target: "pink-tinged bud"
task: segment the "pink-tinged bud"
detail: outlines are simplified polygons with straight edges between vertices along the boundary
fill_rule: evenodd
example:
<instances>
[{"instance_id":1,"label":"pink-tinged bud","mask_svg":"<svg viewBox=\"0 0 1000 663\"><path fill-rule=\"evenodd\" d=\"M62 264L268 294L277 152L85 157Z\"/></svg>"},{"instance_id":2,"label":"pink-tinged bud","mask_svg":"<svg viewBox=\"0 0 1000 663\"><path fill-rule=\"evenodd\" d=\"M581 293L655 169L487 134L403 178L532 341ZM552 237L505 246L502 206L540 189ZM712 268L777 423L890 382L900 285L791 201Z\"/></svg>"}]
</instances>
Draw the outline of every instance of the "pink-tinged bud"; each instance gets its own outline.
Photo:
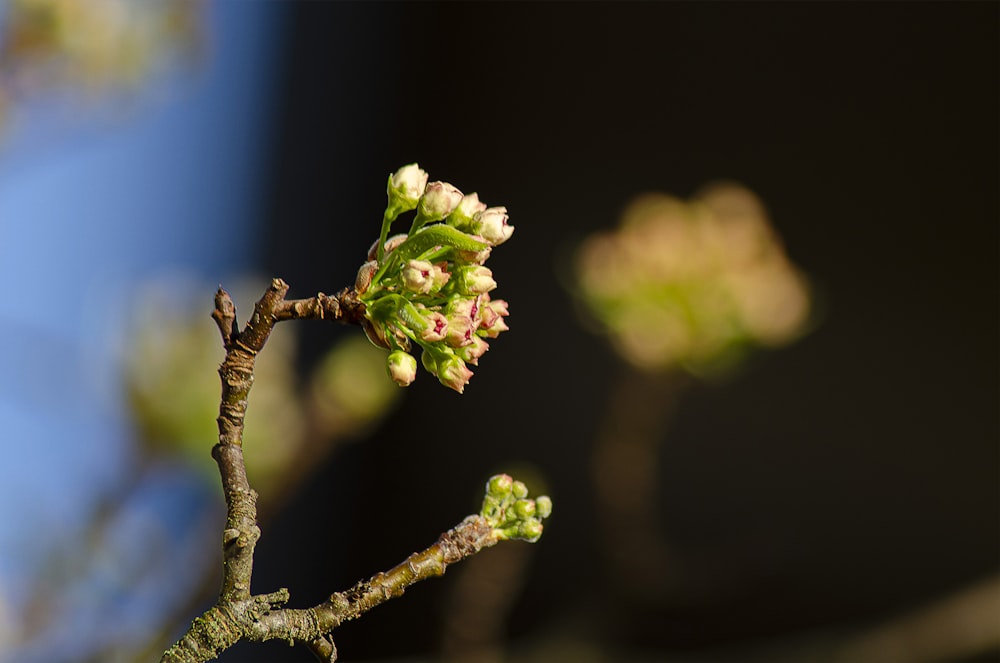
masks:
<instances>
[{"instance_id":1,"label":"pink-tinged bud","mask_svg":"<svg viewBox=\"0 0 1000 663\"><path fill-rule=\"evenodd\" d=\"M497 338L501 332L509 330L508 326L502 318L497 318L496 322L492 325L488 327L480 327L479 333L489 338Z\"/></svg>"},{"instance_id":2,"label":"pink-tinged bud","mask_svg":"<svg viewBox=\"0 0 1000 663\"><path fill-rule=\"evenodd\" d=\"M443 269L447 266L447 261L439 264L434 265L431 274L433 282L432 290L437 291L449 281L451 274Z\"/></svg>"},{"instance_id":3,"label":"pink-tinged bud","mask_svg":"<svg viewBox=\"0 0 1000 663\"><path fill-rule=\"evenodd\" d=\"M467 317L475 321L479 318L481 302L484 298L488 299L488 295L477 295L469 297L454 297L449 300L445 308L445 313L450 317Z\"/></svg>"},{"instance_id":4,"label":"pink-tinged bud","mask_svg":"<svg viewBox=\"0 0 1000 663\"><path fill-rule=\"evenodd\" d=\"M474 218L477 214L486 210L487 206L480 201L477 193L471 193L464 196L459 204L447 217L445 222L461 230L466 230L470 228Z\"/></svg>"},{"instance_id":5,"label":"pink-tinged bud","mask_svg":"<svg viewBox=\"0 0 1000 663\"><path fill-rule=\"evenodd\" d=\"M392 352L388 355L387 364L388 371L390 376L397 385L405 387L412 383L416 376L416 371L417 367L416 360L413 356L403 351L398 350Z\"/></svg>"},{"instance_id":6,"label":"pink-tinged bud","mask_svg":"<svg viewBox=\"0 0 1000 663\"><path fill-rule=\"evenodd\" d=\"M507 302L501 299L493 300L489 299L489 295L484 295L479 307L480 313L481 326L485 328L493 326L496 322L497 318L509 316L508 306Z\"/></svg>"},{"instance_id":7,"label":"pink-tinged bud","mask_svg":"<svg viewBox=\"0 0 1000 663\"><path fill-rule=\"evenodd\" d=\"M497 284L492 275L492 271L487 267L480 265L473 265L455 269L453 273L458 280L457 284L459 292L470 295L483 294L488 292L496 288Z\"/></svg>"},{"instance_id":8,"label":"pink-tinged bud","mask_svg":"<svg viewBox=\"0 0 1000 663\"><path fill-rule=\"evenodd\" d=\"M508 240L513 233L514 227L508 224L508 215L505 207L493 207L477 214L473 222L474 231L492 245L497 246Z\"/></svg>"},{"instance_id":9,"label":"pink-tinged bud","mask_svg":"<svg viewBox=\"0 0 1000 663\"><path fill-rule=\"evenodd\" d=\"M482 304L480 308L480 326L479 333L487 337L492 338L498 337L500 333L509 329L503 318L509 315L507 302L504 300L491 300Z\"/></svg>"},{"instance_id":10,"label":"pink-tinged bud","mask_svg":"<svg viewBox=\"0 0 1000 663\"><path fill-rule=\"evenodd\" d=\"M464 386L468 383L473 374L459 357L453 356L441 362L437 366L438 370L437 375L440 382L444 385L456 391L461 394L464 390Z\"/></svg>"},{"instance_id":11,"label":"pink-tinged bud","mask_svg":"<svg viewBox=\"0 0 1000 663\"><path fill-rule=\"evenodd\" d=\"M414 163L402 167L390 176L387 188L387 192L389 199L389 207L395 214L414 209L418 204L425 191L428 180L428 173Z\"/></svg>"},{"instance_id":12,"label":"pink-tinged bud","mask_svg":"<svg viewBox=\"0 0 1000 663\"><path fill-rule=\"evenodd\" d=\"M440 220L446 217L459 205L463 198L462 192L451 184L439 181L428 184L418 204L418 215L428 222Z\"/></svg>"},{"instance_id":13,"label":"pink-tinged bud","mask_svg":"<svg viewBox=\"0 0 1000 663\"><path fill-rule=\"evenodd\" d=\"M402 269L400 274L404 288L417 293L426 294L430 292L434 284L434 272L435 266L429 262L420 260L409 260Z\"/></svg>"},{"instance_id":14,"label":"pink-tinged bud","mask_svg":"<svg viewBox=\"0 0 1000 663\"><path fill-rule=\"evenodd\" d=\"M509 316L509 307L508 303L504 300L500 299L490 300L488 304L491 309L495 312L504 317Z\"/></svg>"},{"instance_id":15,"label":"pink-tinged bud","mask_svg":"<svg viewBox=\"0 0 1000 663\"><path fill-rule=\"evenodd\" d=\"M470 344L455 349L455 354L469 364L474 365L478 365L478 359L489 350L489 346L487 342L478 335L472 335Z\"/></svg>"},{"instance_id":16,"label":"pink-tinged bud","mask_svg":"<svg viewBox=\"0 0 1000 663\"><path fill-rule=\"evenodd\" d=\"M451 347L458 348L472 343L477 326L474 324L472 319L467 316L455 316L448 319L446 342Z\"/></svg>"},{"instance_id":17,"label":"pink-tinged bud","mask_svg":"<svg viewBox=\"0 0 1000 663\"><path fill-rule=\"evenodd\" d=\"M428 327L419 333L422 340L433 343L441 341L445 339L448 332L449 326L447 319L444 315L436 311L429 311L425 314L425 318L429 323Z\"/></svg>"}]
</instances>

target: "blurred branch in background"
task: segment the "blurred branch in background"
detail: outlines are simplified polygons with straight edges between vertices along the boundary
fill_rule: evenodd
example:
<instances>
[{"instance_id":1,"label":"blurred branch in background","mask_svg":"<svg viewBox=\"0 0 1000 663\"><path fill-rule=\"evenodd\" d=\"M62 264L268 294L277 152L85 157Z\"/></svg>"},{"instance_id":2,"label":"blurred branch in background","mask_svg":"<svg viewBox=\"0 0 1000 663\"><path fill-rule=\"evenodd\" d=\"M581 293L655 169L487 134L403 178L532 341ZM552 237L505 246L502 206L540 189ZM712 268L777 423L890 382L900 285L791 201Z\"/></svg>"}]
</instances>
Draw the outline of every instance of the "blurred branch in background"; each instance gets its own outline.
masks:
<instances>
[{"instance_id":1,"label":"blurred branch in background","mask_svg":"<svg viewBox=\"0 0 1000 663\"><path fill-rule=\"evenodd\" d=\"M503 643L508 641L506 629L509 616L524 587L533 549L521 544L494 548L469 560L452 583L443 631L442 660L466 663L498 663L506 659Z\"/></svg>"},{"instance_id":2,"label":"blurred branch in background","mask_svg":"<svg viewBox=\"0 0 1000 663\"><path fill-rule=\"evenodd\" d=\"M912 663L965 660L1000 650L1000 576L992 576L984 579L949 596L895 618L862 634L847 639L845 643L834 648L836 663L882 663L888 661L904 661Z\"/></svg>"},{"instance_id":3,"label":"blurred branch in background","mask_svg":"<svg viewBox=\"0 0 1000 663\"><path fill-rule=\"evenodd\" d=\"M444 605L441 648L443 660L465 663L496 663L510 659L508 626L513 612L527 585L535 556L535 547L519 544L494 548L469 560L457 570ZM513 465L515 474L525 478L525 482L532 494L547 494L550 487L542 470L531 463L506 463L507 468Z\"/></svg>"},{"instance_id":4,"label":"blurred branch in background","mask_svg":"<svg viewBox=\"0 0 1000 663\"><path fill-rule=\"evenodd\" d=\"M810 294L804 275L789 261L758 197L746 188L729 182L709 185L688 202L663 194L640 195L625 209L618 229L590 235L577 248L572 286L586 324L605 335L626 365L610 391L608 409L593 446L592 467L604 547L619 598L655 602L677 588L679 570L659 527L658 494L659 448L674 409L691 378L722 379L733 373L753 350L762 347L777 348L794 341L806 331L810 312Z\"/></svg>"},{"instance_id":5,"label":"blurred branch in background","mask_svg":"<svg viewBox=\"0 0 1000 663\"><path fill-rule=\"evenodd\" d=\"M879 622L855 626L849 629L826 629L797 636L786 636L770 642L733 649L717 648L686 658L690 661L750 660L774 663L799 663L806 660L815 663L954 663L958 661L996 661L995 654L1000 648L1000 576L989 575L950 593Z\"/></svg>"}]
</instances>

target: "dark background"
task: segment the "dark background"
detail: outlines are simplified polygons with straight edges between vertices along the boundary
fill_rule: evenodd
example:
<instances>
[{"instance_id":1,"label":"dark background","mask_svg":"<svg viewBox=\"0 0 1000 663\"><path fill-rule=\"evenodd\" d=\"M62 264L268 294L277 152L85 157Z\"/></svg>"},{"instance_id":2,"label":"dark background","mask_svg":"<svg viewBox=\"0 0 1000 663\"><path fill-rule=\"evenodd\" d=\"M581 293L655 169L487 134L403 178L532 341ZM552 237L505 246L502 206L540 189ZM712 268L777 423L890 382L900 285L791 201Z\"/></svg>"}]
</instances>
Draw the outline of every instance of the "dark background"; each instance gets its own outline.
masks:
<instances>
[{"instance_id":1,"label":"dark background","mask_svg":"<svg viewBox=\"0 0 1000 663\"><path fill-rule=\"evenodd\" d=\"M415 160L437 178L509 209L516 233L490 260L502 297L511 302L510 332L497 340L461 398L422 372L395 414L371 438L338 452L263 535L256 560L255 591L289 586L296 605L309 605L405 558L477 508L482 482L493 472L526 467L542 476L556 511L532 554L529 582L507 624L512 647L552 634L600 640L619 655L644 651L655 660L725 651L727 660L748 659L758 644L807 634L856 631L945 595L998 571L998 169L998 3L756 3L373 3L289 2L280 105L272 136L270 227L261 252L261 269L291 283L293 297L347 286L378 228L387 173ZM695 383L685 392L662 445L661 524L689 590L645 606L609 600L615 581L599 556L588 465L591 445L619 367L606 342L582 329L557 274L558 258L584 233L611 227L631 196L650 189L685 196L717 177L741 181L762 196L793 260L811 277L819 299L819 325L789 348L760 355L736 378L720 384ZM343 660L438 656L445 598L461 567L336 631ZM223 660L311 660L280 643L235 648ZM305 325L303 365L348 329Z\"/></svg>"}]
</instances>

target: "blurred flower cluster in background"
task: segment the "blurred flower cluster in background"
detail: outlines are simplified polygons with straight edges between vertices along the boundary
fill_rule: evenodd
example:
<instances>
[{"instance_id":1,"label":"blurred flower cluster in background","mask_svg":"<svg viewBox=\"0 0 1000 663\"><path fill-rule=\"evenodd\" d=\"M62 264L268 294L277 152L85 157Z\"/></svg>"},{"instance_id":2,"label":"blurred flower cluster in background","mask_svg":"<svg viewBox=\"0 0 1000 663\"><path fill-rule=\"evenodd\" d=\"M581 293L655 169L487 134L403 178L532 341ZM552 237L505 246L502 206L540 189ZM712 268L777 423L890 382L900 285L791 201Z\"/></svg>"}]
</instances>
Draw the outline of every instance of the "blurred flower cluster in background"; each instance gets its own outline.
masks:
<instances>
[{"instance_id":1,"label":"blurred flower cluster in background","mask_svg":"<svg viewBox=\"0 0 1000 663\"><path fill-rule=\"evenodd\" d=\"M283 500L283 492L290 490L320 463L337 441L363 436L400 396L397 389L384 377L383 354L360 334L345 335L300 378L296 366L297 335L293 325L285 325L270 336L267 348L256 363L253 407L248 409L244 437L248 476L261 498L261 510L266 513L276 510ZM173 277L144 284L136 293L136 306L125 334L126 344L123 348L124 384L130 416L134 419L139 442L152 458L165 455L179 458L202 471L208 486L218 483L218 471L212 457L205 453L206 441L218 437L216 422L220 385L216 369L225 355L218 332L205 313L205 294L212 291L211 285ZM245 314L253 310L250 303L266 289L265 279L237 279L227 288L238 301L247 302Z\"/></svg>"},{"instance_id":2,"label":"blurred flower cluster in background","mask_svg":"<svg viewBox=\"0 0 1000 663\"><path fill-rule=\"evenodd\" d=\"M809 292L805 276L789 261L759 199L751 190L729 182L707 186L687 202L665 194L647 194L636 198L626 207L617 230L592 235L578 248L576 292L584 302L590 318L598 322L624 359L643 370L661 371L679 367L695 373L723 370L735 363L748 346L778 347L792 341L805 330L810 310Z\"/></svg>"},{"instance_id":3,"label":"blurred flower cluster in background","mask_svg":"<svg viewBox=\"0 0 1000 663\"><path fill-rule=\"evenodd\" d=\"M9 0L0 10L0 132L8 122L17 122L22 114L37 110L39 101L59 100L77 105L106 104L110 95L118 95L148 85L149 79L168 70L175 61L196 58L207 28L203 25L204 7L201 0L152 2L131 2L127 0Z\"/></svg>"}]
</instances>

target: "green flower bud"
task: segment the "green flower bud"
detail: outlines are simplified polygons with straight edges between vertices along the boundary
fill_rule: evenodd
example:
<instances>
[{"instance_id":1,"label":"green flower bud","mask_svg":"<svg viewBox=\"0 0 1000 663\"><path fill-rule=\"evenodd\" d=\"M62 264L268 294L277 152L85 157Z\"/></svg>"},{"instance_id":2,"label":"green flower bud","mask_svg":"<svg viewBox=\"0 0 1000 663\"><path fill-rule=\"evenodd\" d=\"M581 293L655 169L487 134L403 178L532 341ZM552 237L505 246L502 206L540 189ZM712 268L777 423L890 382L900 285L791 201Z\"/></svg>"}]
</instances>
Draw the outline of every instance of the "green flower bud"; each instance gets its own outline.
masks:
<instances>
[{"instance_id":1,"label":"green flower bud","mask_svg":"<svg viewBox=\"0 0 1000 663\"><path fill-rule=\"evenodd\" d=\"M474 219L478 213L483 212L487 209L486 205L480 201L477 193L471 193L464 196L461 201L447 217L446 223L459 229L465 231L471 227Z\"/></svg>"},{"instance_id":2,"label":"green flower bud","mask_svg":"<svg viewBox=\"0 0 1000 663\"><path fill-rule=\"evenodd\" d=\"M513 483L513 478L506 474L492 476L487 483L487 494L498 497L505 497L511 494Z\"/></svg>"},{"instance_id":3,"label":"green flower bud","mask_svg":"<svg viewBox=\"0 0 1000 663\"><path fill-rule=\"evenodd\" d=\"M459 357L452 355L443 361L438 363L437 375L440 383L456 391L461 394L471 378L473 373Z\"/></svg>"},{"instance_id":4,"label":"green flower bud","mask_svg":"<svg viewBox=\"0 0 1000 663\"><path fill-rule=\"evenodd\" d=\"M485 294L496 288L497 284L490 269L481 265L469 265L465 266L456 267L453 272L455 279L455 287L458 292L468 295Z\"/></svg>"},{"instance_id":5,"label":"green flower bud","mask_svg":"<svg viewBox=\"0 0 1000 663\"><path fill-rule=\"evenodd\" d=\"M421 260L409 260L399 273L404 287L408 290L422 294L426 294L430 292L435 282L434 275L435 266L429 262Z\"/></svg>"},{"instance_id":6,"label":"green flower bud","mask_svg":"<svg viewBox=\"0 0 1000 663\"><path fill-rule=\"evenodd\" d=\"M482 237L493 246L497 246L508 240L514 232L514 227L508 224L508 215L505 207L494 207L478 213L472 223L473 233Z\"/></svg>"},{"instance_id":7,"label":"green flower bud","mask_svg":"<svg viewBox=\"0 0 1000 663\"><path fill-rule=\"evenodd\" d=\"M412 383L416 376L416 371L417 367L415 358L411 355L401 350L396 350L389 354L387 360L387 367L390 376L397 385L405 387Z\"/></svg>"},{"instance_id":8,"label":"green flower bud","mask_svg":"<svg viewBox=\"0 0 1000 663\"><path fill-rule=\"evenodd\" d=\"M516 535L511 537L525 540L529 542L535 542L541 537L544 528L541 522L536 519L530 519L521 523L517 531Z\"/></svg>"},{"instance_id":9,"label":"green flower bud","mask_svg":"<svg viewBox=\"0 0 1000 663\"><path fill-rule=\"evenodd\" d=\"M447 216L459 205L463 198L462 192L452 185L446 182L433 182L428 184L417 205L418 215L425 223L441 220Z\"/></svg>"},{"instance_id":10,"label":"green flower bud","mask_svg":"<svg viewBox=\"0 0 1000 663\"><path fill-rule=\"evenodd\" d=\"M545 519L551 516L552 510L552 500L546 495L542 495L535 499L537 517L540 519Z\"/></svg>"},{"instance_id":11,"label":"green flower bud","mask_svg":"<svg viewBox=\"0 0 1000 663\"><path fill-rule=\"evenodd\" d=\"M427 371L436 376L438 371L437 366L437 361L431 352L425 349L421 354L421 363Z\"/></svg>"},{"instance_id":12,"label":"green flower bud","mask_svg":"<svg viewBox=\"0 0 1000 663\"><path fill-rule=\"evenodd\" d=\"M455 354L468 364L478 366L478 359L490 349L488 343L479 336L474 334L471 337L469 344L455 349Z\"/></svg>"},{"instance_id":13,"label":"green flower bud","mask_svg":"<svg viewBox=\"0 0 1000 663\"><path fill-rule=\"evenodd\" d=\"M512 485L512 493L515 498L520 499L525 498L528 494L528 490L526 486L523 482L519 481L514 481Z\"/></svg>"},{"instance_id":14,"label":"green flower bud","mask_svg":"<svg viewBox=\"0 0 1000 663\"><path fill-rule=\"evenodd\" d=\"M519 519L525 519L534 517L536 512L536 504L534 500L526 499L518 499L513 506L514 512Z\"/></svg>"},{"instance_id":15,"label":"green flower bud","mask_svg":"<svg viewBox=\"0 0 1000 663\"><path fill-rule=\"evenodd\" d=\"M429 174L414 163L402 167L389 177L387 188L388 200L387 215L394 219L400 213L416 208L426 188Z\"/></svg>"}]
</instances>

